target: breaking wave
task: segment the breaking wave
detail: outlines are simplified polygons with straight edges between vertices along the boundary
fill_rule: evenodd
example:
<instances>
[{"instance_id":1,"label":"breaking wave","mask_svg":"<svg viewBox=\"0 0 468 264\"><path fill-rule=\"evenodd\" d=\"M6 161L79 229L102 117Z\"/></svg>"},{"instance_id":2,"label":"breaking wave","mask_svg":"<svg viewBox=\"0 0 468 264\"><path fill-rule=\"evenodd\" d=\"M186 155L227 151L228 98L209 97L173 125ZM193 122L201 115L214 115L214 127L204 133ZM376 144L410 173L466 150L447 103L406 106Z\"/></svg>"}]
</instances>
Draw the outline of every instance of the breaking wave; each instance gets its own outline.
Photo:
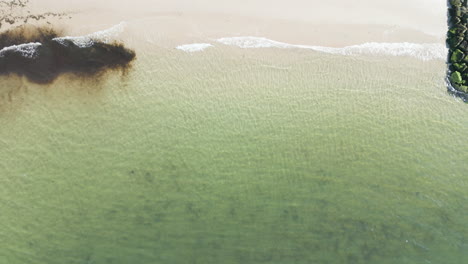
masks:
<instances>
[{"instance_id":1,"label":"breaking wave","mask_svg":"<svg viewBox=\"0 0 468 264\"><path fill-rule=\"evenodd\" d=\"M176 49L181 50L187 52L197 52L202 51L208 48L213 47L213 45L208 43L196 43L192 44L189 44L177 46Z\"/></svg>"},{"instance_id":2,"label":"breaking wave","mask_svg":"<svg viewBox=\"0 0 468 264\"><path fill-rule=\"evenodd\" d=\"M127 22L122 22L108 29L96 32L83 36L72 36L58 37L51 39L65 46L70 42L81 48L87 48L92 46L97 42L105 43L109 43L116 39L117 36L124 31ZM0 50L0 57L4 57L7 52L13 52L18 53L22 56L26 58L34 58L37 54L37 48L43 44L36 42L30 42L32 43L27 43L9 46L5 47Z\"/></svg>"},{"instance_id":3,"label":"breaking wave","mask_svg":"<svg viewBox=\"0 0 468 264\"><path fill-rule=\"evenodd\" d=\"M97 41L104 43L109 43L114 40L117 36L123 32L126 26L126 22L122 22L108 29L96 32L83 36L69 36L54 38L53 40L65 45L67 40L72 42L79 47L83 48L90 47Z\"/></svg>"},{"instance_id":4,"label":"breaking wave","mask_svg":"<svg viewBox=\"0 0 468 264\"><path fill-rule=\"evenodd\" d=\"M92 46L97 41L104 43L109 43L113 41L118 35L124 31L127 22L122 22L108 29L92 33L84 36L70 37L69 36L63 37L53 38L52 40L66 46L68 41L70 41L77 46L81 48L88 48ZM4 56L6 52L15 52L20 53L22 57L29 58L34 58L37 54L37 48L43 44L36 42L32 42L5 47L0 50L0 57Z\"/></svg>"},{"instance_id":5,"label":"breaking wave","mask_svg":"<svg viewBox=\"0 0 468 264\"><path fill-rule=\"evenodd\" d=\"M43 44L36 42L33 43L28 43L16 45L9 46L4 48L0 50L0 57L4 57L6 52L16 52L21 54L21 56L28 58L34 58L37 54L37 48Z\"/></svg>"},{"instance_id":6,"label":"breaking wave","mask_svg":"<svg viewBox=\"0 0 468 264\"><path fill-rule=\"evenodd\" d=\"M217 39L216 41L225 45L236 46L243 48L279 48L288 49L292 48L307 49L325 53L345 55L379 55L402 56L407 56L416 58L424 61L433 60L446 60L447 54L447 49L444 44L435 43L423 44L403 42L401 43L383 43L371 42L358 45L347 46L342 48L337 48L320 46L298 45L280 42L260 37L229 37Z\"/></svg>"}]
</instances>

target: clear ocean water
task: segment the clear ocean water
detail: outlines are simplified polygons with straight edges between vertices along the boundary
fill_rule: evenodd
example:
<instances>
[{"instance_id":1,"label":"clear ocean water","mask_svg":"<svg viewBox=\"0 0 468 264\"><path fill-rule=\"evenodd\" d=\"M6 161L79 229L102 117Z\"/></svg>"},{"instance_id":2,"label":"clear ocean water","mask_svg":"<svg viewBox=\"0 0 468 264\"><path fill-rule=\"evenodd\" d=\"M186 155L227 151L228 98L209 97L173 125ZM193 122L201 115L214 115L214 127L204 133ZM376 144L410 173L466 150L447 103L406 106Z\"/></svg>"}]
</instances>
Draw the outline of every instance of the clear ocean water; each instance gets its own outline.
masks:
<instances>
[{"instance_id":1,"label":"clear ocean water","mask_svg":"<svg viewBox=\"0 0 468 264\"><path fill-rule=\"evenodd\" d=\"M246 50L233 47L214 47L200 53L188 54L180 51L156 49L139 53L133 69L124 76L111 75L98 82L84 82L62 77L51 88L30 84L18 78L1 79L0 136L0 264L49 264L250 263L341 263L458 264L468 262L468 105L447 94L444 82L446 65L442 60L424 61L406 57L333 55L298 49L264 49Z\"/></svg>"}]
</instances>

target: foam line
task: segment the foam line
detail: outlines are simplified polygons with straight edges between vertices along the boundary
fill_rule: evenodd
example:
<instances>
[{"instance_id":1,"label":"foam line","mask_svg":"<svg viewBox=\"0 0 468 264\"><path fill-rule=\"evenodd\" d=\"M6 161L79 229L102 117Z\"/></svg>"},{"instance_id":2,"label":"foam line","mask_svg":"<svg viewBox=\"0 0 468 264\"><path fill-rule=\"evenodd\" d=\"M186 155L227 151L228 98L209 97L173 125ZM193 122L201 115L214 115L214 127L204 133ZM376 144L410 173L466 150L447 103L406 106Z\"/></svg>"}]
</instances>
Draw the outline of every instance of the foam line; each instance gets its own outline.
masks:
<instances>
[{"instance_id":1,"label":"foam line","mask_svg":"<svg viewBox=\"0 0 468 264\"><path fill-rule=\"evenodd\" d=\"M23 57L30 58L34 58L37 54L37 47L41 46L43 44L36 42L34 43L28 43L16 45L9 46L4 48L0 50L0 57L4 57L4 54L9 51L20 52Z\"/></svg>"},{"instance_id":2,"label":"foam line","mask_svg":"<svg viewBox=\"0 0 468 264\"><path fill-rule=\"evenodd\" d=\"M177 46L176 49L184 51L190 53L195 52L199 52L211 47L213 47L213 45L208 43L192 43L194 44L189 44Z\"/></svg>"},{"instance_id":3,"label":"foam line","mask_svg":"<svg viewBox=\"0 0 468 264\"><path fill-rule=\"evenodd\" d=\"M68 40L73 42L76 45L82 48L91 47L95 41L99 41L105 43L109 43L113 40L120 34L123 32L126 26L126 22L122 22L108 29L100 31L83 36L69 36L54 38L53 40L65 45L67 44L63 40Z\"/></svg>"},{"instance_id":4,"label":"foam line","mask_svg":"<svg viewBox=\"0 0 468 264\"><path fill-rule=\"evenodd\" d=\"M425 61L432 60L446 60L448 49L442 44L435 43L423 44L403 42L401 43L383 43L371 42L358 45L348 46L341 48L318 46L298 45L280 42L260 37L248 37L230 37L217 39L216 41L225 45L237 46L241 48L281 48L286 49L293 48L308 49L325 53L345 55L379 55L402 56L408 56L417 58Z\"/></svg>"}]
</instances>

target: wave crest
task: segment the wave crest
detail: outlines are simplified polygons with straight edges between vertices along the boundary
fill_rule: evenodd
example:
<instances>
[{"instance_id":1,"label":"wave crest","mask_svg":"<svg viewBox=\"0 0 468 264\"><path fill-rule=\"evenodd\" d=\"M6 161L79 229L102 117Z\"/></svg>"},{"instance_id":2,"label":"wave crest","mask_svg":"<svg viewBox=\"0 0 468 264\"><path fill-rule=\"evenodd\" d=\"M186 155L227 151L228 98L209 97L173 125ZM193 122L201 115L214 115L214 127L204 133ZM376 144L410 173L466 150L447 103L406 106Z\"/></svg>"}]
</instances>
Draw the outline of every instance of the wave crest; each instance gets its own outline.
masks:
<instances>
[{"instance_id":1,"label":"wave crest","mask_svg":"<svg viewBox=\"0 0 468 264\"><path fill-rule=\"evenodd\" d=\"M213 47L213 45L208 43L196 43L192 44L189 44L177 46L176 49L181 50L187 52L197 52L202 51L208 48Z\"/></svg>"},{"instance_id":2,"label":"wave crest","mask_svg":"<svg viewBox=\"0 0 468 264\"><path fill-rule=\"evenodd\" d=\"M16 45L9 46L4 48L0 50L0 57L4 57L6 52L17 52L21 54L21 56L28 58L34 58L37 54L37 48L43 44L36 42L32 42L34 43L28 43Z\"/></svg>"},{"instance_id":3,"label":"wave crest","mask_svg":"<svg viewBox=\"0 0 468 264\"><path fill-rule=\"evenodd\" d=\"M97 41L105 43L109 43L114 40L120 34L124 31L126 26L126 22L122 22L108 29L96 32L83 36L69 36L54 38L53 40L58 42L63 45L66 45L67 41L71 41L79 47L84 48L90 47Z\"/></svg>"},{"instance_id":4,"label":"wave crest","mask_svg":"<svg viewBox=\"0 0 468 264\"><path fill-rule=\"evenodd\" d=\"M298 45L280 42L265 38L257 37L229 37L217 39L216 41L225 45L236 46L243 48L281 48L288 49L293 48L306 49L333 54L348 55L379 55L402 56L410 56L424 61L433 60L445 60L447 56L447 49L444 45L436 43L423 44L403 42L401 43L383 43L371 42L358 45L347 46L342 48L337 48L318 46Z\"/></svg>"}]
</instances>

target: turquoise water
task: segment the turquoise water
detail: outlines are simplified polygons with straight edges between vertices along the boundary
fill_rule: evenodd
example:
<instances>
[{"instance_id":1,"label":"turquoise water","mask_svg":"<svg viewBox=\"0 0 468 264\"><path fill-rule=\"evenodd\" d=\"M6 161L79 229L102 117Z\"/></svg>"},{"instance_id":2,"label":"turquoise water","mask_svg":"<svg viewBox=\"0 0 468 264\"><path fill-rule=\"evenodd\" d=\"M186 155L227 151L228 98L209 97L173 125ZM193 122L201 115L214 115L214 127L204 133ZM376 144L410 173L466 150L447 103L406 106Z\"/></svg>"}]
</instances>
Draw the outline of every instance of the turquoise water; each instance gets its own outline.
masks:
<instances>
[{"instance_id":1,"label":"turquoise water","mask_svg":"<svg viewBox=\"0 0 468 264\"><path fill-rule=\"evenodd\" d=\"M199 54L155 50L139 56L134 68L126 77L111 76L100 83L83 83L64 78L51 87L42 87L15 80L4 80L0 116L0 263L115 263L465 263L468 259L468 106L447 94L444 84L445 64L441 61L424 62L405 57L343 57L296 50L248 50L215 48Z\"/></svg>"}]
</instances>

